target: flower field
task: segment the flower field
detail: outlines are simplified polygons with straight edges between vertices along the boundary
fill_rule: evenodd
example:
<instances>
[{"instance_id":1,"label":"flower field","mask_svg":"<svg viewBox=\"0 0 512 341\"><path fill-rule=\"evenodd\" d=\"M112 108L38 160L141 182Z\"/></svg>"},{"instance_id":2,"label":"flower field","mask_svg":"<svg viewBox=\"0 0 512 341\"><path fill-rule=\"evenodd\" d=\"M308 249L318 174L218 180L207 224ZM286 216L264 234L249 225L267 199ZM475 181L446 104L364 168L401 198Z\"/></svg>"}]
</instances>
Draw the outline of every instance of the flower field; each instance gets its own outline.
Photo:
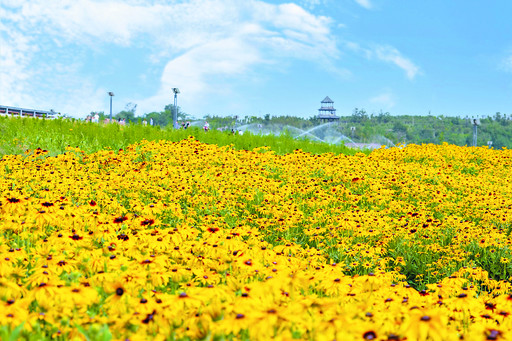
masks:
<instances>
[{"instance_id":1,"label":"flower field","mask_svg":"<svg viewBox=\"0 0 512 341\"><path fill-rule=\"evenodd\" d=\"M309 154L299 150L281 156L264 147L248 151L202 143L191 138L176 142L143 140L118 151L104 150L89 153L73 147L63 154L52 156L46 150L36 149L21 155L5 155L0 161L1 214L0 227L0 339L177 340L211 339L292 340L504 340L512 338L512 250L510 244L512 224L511 150L428 145L375 150L368 155Z\"/></svg>"}]
</instances>

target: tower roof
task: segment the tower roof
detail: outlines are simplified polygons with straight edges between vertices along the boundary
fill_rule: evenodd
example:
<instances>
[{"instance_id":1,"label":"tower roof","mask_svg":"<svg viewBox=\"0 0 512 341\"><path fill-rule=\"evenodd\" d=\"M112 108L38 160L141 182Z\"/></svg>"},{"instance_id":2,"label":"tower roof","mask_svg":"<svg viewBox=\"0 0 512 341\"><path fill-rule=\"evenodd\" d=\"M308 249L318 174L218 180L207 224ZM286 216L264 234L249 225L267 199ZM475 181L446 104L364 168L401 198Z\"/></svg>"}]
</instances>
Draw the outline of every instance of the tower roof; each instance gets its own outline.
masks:
<instances>
[{"instance_id":1,"label":"tower roof","mask_svg":"<svg viewBox=\"0 0 512 341\"><path fill-rule=\"evenodd\" d=\"M321 103L334 103L327 95L324 99L324 100L321 101Z\"/></svg>"}]
</instances>

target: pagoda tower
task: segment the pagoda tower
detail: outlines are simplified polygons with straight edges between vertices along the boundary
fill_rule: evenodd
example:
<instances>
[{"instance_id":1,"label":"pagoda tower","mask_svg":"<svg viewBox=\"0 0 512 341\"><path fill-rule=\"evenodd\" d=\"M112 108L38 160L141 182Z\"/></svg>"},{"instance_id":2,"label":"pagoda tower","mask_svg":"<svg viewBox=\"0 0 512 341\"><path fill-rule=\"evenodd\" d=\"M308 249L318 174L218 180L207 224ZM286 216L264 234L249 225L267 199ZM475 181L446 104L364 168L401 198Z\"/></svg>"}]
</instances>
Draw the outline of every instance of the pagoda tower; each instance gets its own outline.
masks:
<instances>
[{"instance_id":1,"label":"pagoda tower","mask_svg":"<svg viewBox=\"0 0 512 341\"><path fill-rule=\"evenodd\" d=\"M327 95L321 102L321 108L317 110L319 111L317 118L324 122L334 122L339 121L340 117L336 116L336 110L333 106L333 102Z\"/></svg>"}]
</instances>

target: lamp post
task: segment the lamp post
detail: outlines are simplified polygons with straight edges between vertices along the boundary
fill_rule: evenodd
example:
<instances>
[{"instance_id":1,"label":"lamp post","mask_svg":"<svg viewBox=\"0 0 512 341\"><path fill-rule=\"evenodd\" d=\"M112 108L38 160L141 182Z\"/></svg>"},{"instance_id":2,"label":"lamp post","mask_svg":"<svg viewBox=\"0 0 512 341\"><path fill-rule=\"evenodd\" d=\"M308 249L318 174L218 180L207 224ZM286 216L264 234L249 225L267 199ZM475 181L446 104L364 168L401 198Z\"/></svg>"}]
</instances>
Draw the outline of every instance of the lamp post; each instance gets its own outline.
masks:
<instances>
[{"instance_id":1,"label":"lamp post","mask_svg":"<svg viewBox=\"0 0 512 341\"><path fill-rule=\"evenodd\" d=\"M477 128L479 124L480 126L480 120L478 119L473 119L473 146L476 147L477 145Z\"/></svg>"},{"instance_id":2,"label":"lamp post","mask_svg":"<svg viewBox=\"0 0 512 341\"><path fill-rule=\"evenodd\" d=\"M180 92L181 91L177 88L172 88L172 90L174 94L174 105L173 122L173 127L176 128L177 128L177 113L178 109L177 104L177 96Z\"/></svg>"},{"instance_id":3,"label":"lamp post","mask_svg":"<svg viewBox=\"0 0 512 341\"><path fill-rule=\"evenodd\" d=\"M112 98L114 95L114 93L112 92L108 92L108 93L110 97L110 122L112 122Z\"/></svg>"}]
</instances>

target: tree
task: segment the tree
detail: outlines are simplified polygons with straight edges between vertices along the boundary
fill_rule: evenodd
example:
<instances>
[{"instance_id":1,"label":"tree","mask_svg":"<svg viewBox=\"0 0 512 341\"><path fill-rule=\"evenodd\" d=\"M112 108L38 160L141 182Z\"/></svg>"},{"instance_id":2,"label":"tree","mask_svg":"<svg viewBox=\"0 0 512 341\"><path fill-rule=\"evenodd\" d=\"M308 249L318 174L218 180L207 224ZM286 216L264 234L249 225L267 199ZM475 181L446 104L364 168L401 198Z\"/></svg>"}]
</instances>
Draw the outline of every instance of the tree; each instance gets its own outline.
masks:
<instances>
[{"instance_id":1,"label":"tree","mask_svg":"<svg viewBox=\"0 0 512 341\"><path fill-rule=\"evenodd\" d=\"M134 122L136 121L135 116L136 109L138 105L130 102L128 103L127 103L124 110L118 113L114 116L117 119L124 119L129 122Z\"/></svg>"},{"instance_id":2,"label":"tree","mask_svg":"<svg viewBox=\"0 0 512 341\"><path fill-rule=\"evenodd\" d=\"M355 108L353 112L352 116L355 122L362 122L368 119L368 115L366 111L367 110Z\"/></svg>"},{"instance_id":3,"label":"tree","mask_svg":"<svg viewBox=\"0 0 512 341\"><path fill-rule=\"evenodd\" d=\"M177 109L177 117L178 121L183 120L192 120L193 118L192 116L180 110L182 109L178 106ZM169 104L165 106L164 111L170 113L172 118L174 113L175 108L174 104ZM172 119L171 120L172 123Z\"/></svg>"},{"instance_id":4,"label":"tree","mask_svg":"<svg viewBox=\"0 0 512 341\"><path fill-rule=\"evenodd\" d=\"M380 111L377 117L376 117L378 122L381 123L387 123L391 120L390 116L391 116L389 112L385 112L385 114L381 109Z\"/></svg>"},{"instance_id":5,"label":"tree","mask_svg":"<svg viewBox=\"0 0 512 341\"><path fill-rule=\"evenodd\" d=\"M164 107L164 111L158 112L153 112L143 115L143 119L144 118L149 121L153 118L153 125L157 125L162 126L172 125L173 121L174 104L169 104ZM180 107L178 105L177 115L178 121L192 120L193 118L192 116L185 113L181 111Z\"/></svg>"},{"instance_id":6,"label":"tree","mask_svg":"<svg viewBox=\"0 0 512 341\"><path fill-rule=\"evenodd\" d=\"M91 111L90 114L90 116L95 116L97 113L99 117L100 122L101 121L102 121L107 117L104 113L103 111Z\"/></svg>"},{"instance_id":7,"label":"tree","mask_svg":"<svg viewBox=\"0 0 512 341\"><path fill-rule=\"evenodd\" d=\"M153 121L153 125L164 126L171 122L171 118L167 117L160 112L152 112L145 115L144 116L145 119L149 122L151 122L151 118Z\"/></svg>"}]
</instances>

